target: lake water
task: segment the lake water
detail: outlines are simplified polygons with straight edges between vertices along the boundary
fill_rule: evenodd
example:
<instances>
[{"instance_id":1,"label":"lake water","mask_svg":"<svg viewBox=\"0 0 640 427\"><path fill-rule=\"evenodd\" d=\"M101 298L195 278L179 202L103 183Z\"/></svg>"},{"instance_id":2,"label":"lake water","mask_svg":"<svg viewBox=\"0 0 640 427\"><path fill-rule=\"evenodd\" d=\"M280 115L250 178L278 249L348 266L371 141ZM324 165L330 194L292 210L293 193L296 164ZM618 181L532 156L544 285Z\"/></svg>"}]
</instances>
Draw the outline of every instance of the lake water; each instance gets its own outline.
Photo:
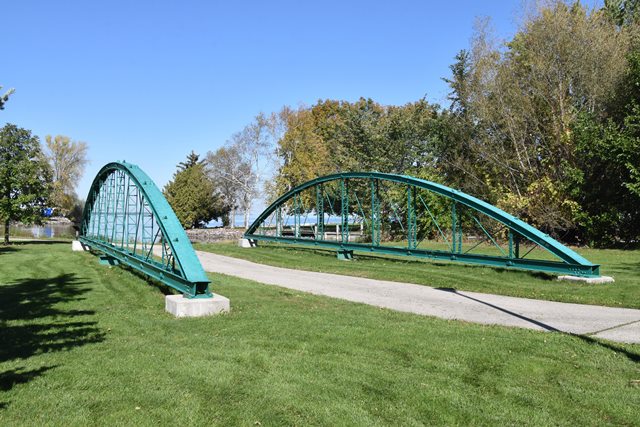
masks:
<instances>
[{"instance_id":1,"label":"lake water","mask_svg":"<svg viewBox=\"0 0 640 427\"><path fill-rule=\"evenodd\" d=\"M44 239L49 238L74 238L76 234L72 224L45 224L40 226L34 225L27 226L23 225L10 225L10 237L23 237ZM4 226L0 228L0 234L4 236Z\"/></svg>"}]
</instances>

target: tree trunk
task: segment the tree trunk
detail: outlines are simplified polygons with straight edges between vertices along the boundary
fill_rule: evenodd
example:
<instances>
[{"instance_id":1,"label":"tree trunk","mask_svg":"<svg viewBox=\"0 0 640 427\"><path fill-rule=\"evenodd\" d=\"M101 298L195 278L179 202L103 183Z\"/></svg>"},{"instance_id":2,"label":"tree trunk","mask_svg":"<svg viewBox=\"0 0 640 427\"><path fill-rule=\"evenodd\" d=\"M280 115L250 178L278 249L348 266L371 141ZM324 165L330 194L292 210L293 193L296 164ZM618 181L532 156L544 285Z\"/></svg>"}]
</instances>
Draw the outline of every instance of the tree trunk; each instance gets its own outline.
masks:
<instances>
[{"instance_id":1,"label":"tree trunk","mask_svg":"<svg viewBox=\"0 0 640 427\"><path fill-rule=\"evenodd\" d=\"M8 219L5 220L4 240L4 244L7 245L9 244L9 230L10 220Z\"/></svg>"},{"instance_id":2,"label":"tree trunk","mask_svg":"<svg viewBox=\"0 0 640 427\"><path fill-rule=\"evenodd\" d=\"M245 230L249 228L249 220L250 208L245 208L244 215L244 226Z\"/></svg>"}]
</instances>

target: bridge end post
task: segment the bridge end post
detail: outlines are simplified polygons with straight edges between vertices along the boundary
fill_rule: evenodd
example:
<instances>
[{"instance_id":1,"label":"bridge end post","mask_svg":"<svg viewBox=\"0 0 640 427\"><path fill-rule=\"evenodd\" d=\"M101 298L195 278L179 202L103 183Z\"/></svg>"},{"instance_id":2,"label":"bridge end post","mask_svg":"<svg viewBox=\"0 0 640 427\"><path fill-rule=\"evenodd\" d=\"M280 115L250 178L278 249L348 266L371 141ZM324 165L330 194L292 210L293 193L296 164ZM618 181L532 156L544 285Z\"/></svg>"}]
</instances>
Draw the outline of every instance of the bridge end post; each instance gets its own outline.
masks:
<instances>
[{"instance_id":1,"label":"bridge end post","mask_svg":"<svg viewBox=\"0 0 640 427\"><path fill-rule=\"evenodd\" d=\"M238 246L242 248L248 248L257 247L257 241L252 239L244 238L242 238L238 240Z\"/></svg>"},{"instance_id":2,"label":"bridge end post","mask_svg":"<svg viewBox=\"0 0 640 427\"><path fill-rule=\"evenodd\" d=\"M80 252L88 251L90 250L89 246L88 246L84 244L78 240L73 240L72 243L72 251L77 252L75 251Z\"/></svg>"},{"instance_id":3,"label":"bridge end post","mask_svg":"<svg viewBox=\"0 0 640 427\"><path fill-rule=\"evenodd\" d=\"M353 250L339 249L337 252L337 259L340 260L352 260L353 258Z\"/></svg>"},{"instance_id":4,"label":"bridge end post","mask_svg":"<svg viewBox=\"0 0 640 427\"><path fill-rule=\"evenodd\" d=\"M558 280L564 281L577 282L582 282L588 284L602 284L611 283L615 282L614 278L610 276L586 277L582 276L562 275L563 276L558 276Z\"/></svg>"}]
</instances>

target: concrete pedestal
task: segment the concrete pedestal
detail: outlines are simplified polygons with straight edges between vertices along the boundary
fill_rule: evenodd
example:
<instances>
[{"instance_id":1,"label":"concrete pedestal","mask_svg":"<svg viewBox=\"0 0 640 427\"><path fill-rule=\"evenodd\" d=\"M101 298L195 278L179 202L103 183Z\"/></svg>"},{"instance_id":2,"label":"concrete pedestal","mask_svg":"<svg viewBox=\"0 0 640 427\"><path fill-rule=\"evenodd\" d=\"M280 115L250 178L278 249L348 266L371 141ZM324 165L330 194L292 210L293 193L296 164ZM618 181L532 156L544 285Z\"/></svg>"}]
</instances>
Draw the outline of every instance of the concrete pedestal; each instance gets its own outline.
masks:
<instances>
[{"instance_id":1,"label":"concrete pedestal","mask_svg":"<svg viewBox=\"0 0 640 427\"><path fill-rule=\"evenodd\" d=\"M243 238L238 240L238 246L244 248L249 248L254 247L257 245L255 243L248 239Z\"/></svg>"},{"instance_id":2,"label":"concrete pedestal","mask_svg":"<svg viewBox=\"0 0 640 427\"><path fill-rule=\"evenodd\" d=\"M608 276L603 276L594 278L574 276L564 275L566 276L558 276L558 280L581 282L589 284L598 284L613 283L615 278Z\"/></svg>"},{"instance_id":3,"label":"concrete pedestal","mask_svg":"<svg viewBox=\"0 0 640 427\"><path fill-rule=\"evenodd\" d=\"M222 295L214 294L213 298L186 298L182 295L167 295L165 298L165 310L176 317L199 317L212 315L230 311L230 300Z\"/></svg>"},{"instance_id":4,"label":"concrete pedestal","mask_svg":"<svg viewBox=\"0 0 640 427\"><path fill-rule=\"evenodd\" d=\"M77 240L73 240L72 243L72 251L88 251L90 248L79 241Z\"/></svg>"}]
</instances>

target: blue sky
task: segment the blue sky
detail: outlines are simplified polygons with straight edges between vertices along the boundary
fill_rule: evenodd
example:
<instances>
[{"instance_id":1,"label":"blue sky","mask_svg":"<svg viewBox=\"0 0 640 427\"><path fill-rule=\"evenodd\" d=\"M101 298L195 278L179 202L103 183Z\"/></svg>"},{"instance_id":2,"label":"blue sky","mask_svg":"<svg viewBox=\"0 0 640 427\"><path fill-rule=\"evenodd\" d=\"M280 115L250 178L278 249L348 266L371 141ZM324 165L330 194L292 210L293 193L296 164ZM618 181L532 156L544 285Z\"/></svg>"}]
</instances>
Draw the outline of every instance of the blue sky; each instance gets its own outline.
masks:
<instances>
[{"instance_id":1,"label":"blue sky","mask_svg":"<svg viewBox=\"0 0 640 427\"><path fill-rule=\"evenodd\" d=\"M515 33L521 1L452 1L448 2L406 1L239 2L193 1L18 1L0 2L2 26L0 85L17 89L0 115L0 126L9 121L40 136L62 134L88 143L90 163L77 189L83 199L97 170L106 162L123 159L140 165L161 187L171 178L176 166L192 149L201 154L217 148L261 111L277 111L284 105L312 104L319 99L355 100L366 96L384 104L403 104L426 96L429 101L444 103L448 88L440 78L447 76L456 52L468 46L476 16L491 16L498 38L508 38Z\"/></svg>"}]
</instances>

